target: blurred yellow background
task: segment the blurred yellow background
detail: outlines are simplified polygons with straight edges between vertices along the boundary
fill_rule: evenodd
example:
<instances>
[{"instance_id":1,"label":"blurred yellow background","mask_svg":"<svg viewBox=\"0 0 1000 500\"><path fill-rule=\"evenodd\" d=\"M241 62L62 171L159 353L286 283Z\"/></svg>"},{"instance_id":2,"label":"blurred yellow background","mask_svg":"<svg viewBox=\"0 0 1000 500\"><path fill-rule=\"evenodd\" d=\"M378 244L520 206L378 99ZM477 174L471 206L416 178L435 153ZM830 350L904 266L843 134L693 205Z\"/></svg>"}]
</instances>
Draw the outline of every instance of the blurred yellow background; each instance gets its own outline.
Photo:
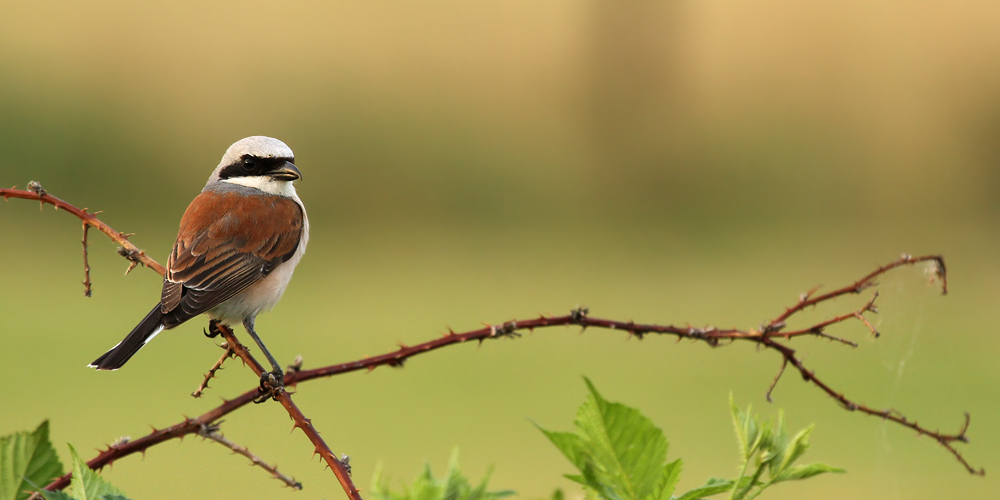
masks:
<instances>
[{"instance_id":1,"label":"blurred yellow background","mask_svg":"<svg viewBox=\"0 0 1000 500\"><path fill-rule=\"evenodd\" d=\"M918 268L885 278L877 342L854 323L836 330L862 344L857 350L808 338L794 342L809 364L830 383L874 407L895 407L929 427L956 430L964 410L974 415L966 457L991 475L973 478L933 441L844 410L793 374L786 374L769 406L762 397L780 363L776 355L741 344L718 349L656 337L637 342L617 332L540 330L520 340L460 346L411 359L403 370L385 368L302 385L296 399L337 453L350 454L356 482L365 489L377 464L395 480L410 480L428 460L440 474L457 445L465 473L476 479L495 464L493 487L516 489L525 500L546 496L556 487L580 491L561 476L572 468L530 423L568 430L589 376L606 397L638 407L666 431L672 456L685 459L681 488L735 473L737 458L728 418L727 393L769 414L785 407L792 428L817 422L811 457L849 471L775 489L768 498L993 498L1000 485L998 365L1000 318L1000 2L794 1L548 2L15 2L0 3L0 186L40 181L52 194L94 211L163 263L176 233L177 221L231 142L255 133L279 137L293 148L304 177L298 188L312 221L311 245L281 305L258 320L258 330L280 361L303 353L307 367L350 360L481 325L588 305L595 316L659 323L755 327L816 285L841 286L902 254L944 253L952 292L941 298ZM91 232L92 298L83 298L78 223L70 216L17 199L0 205L0 340L7 391L0 408L0 435L50 420L64 462L69 441L88 458L103 444L197 415L256 383L252 374L233 362L201 401L189 396L218 354L196 320L161 336L120 372L98 373L83 366L119 341L159 297L159 277L142 268L123 278L125 263L101 234ZM188 437L123 460L104 474L136 500L191 498L339 499L343 493L277 404L245 408L227 418L222 431L303 482L306 490L293 492L215 444ZM858 298L813 313L810 318L858 308Z\"/></svg>"}]
</instances>

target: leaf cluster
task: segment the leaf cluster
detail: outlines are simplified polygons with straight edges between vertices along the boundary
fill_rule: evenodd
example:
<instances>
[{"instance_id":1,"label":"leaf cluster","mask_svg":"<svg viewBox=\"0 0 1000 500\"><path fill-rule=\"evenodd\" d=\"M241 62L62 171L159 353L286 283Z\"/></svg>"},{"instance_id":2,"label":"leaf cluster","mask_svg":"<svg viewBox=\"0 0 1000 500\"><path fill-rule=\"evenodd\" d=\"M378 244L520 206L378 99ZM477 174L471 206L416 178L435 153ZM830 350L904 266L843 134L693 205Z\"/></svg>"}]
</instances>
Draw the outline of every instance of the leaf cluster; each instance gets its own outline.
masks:
<instances>
[{"instance_id":1,"label":"leaf cluster","mask_svg":"<svg viewBox=\"0 0 1000 500\"><path fill-rule=\"evenodd\" d=\"M474 487L464 475L460 472L458 462L458 454L456 449L452 454L446 474L441 478L434 477L429 464L425 464L424 471L409 485L399 492L390 491L388 479L383 477L380 470L376 471L373 477L370 495L377 500L498 500L515 494L513 490L493 491L487 491L487 485L491 474L490 470L478 485Z\"/></svg>"},{"instance_id":2,"label":"leaf cluster","mask_svg":"<svg viewBox=\"0 0 1000 500\"><path fill-rule=\"evenodd\" d=\"M33 492L38 491L45 500L129 500L121 491L103 479L80 458L71 445L70 449L73 466L73 473L68 492L57 491L51 492L40 490L39 485L44 485L64 474L63 467L49 439L49 423L45 420L33 431L21 431L0 438L0 500L27 500Z\"/></svg>"},{"instance_id":3,"label":"leaf cluster","mask_svg":"<svg viewBox=\"0 0 1000 500\"><path fill-rule=\"evenodd\" d=\"M808 438L814 429L812 425L791 436L785 426L783 415L780 409L774 421L761 421L760 417L752 414L752 405L745 410L740 409L730 395L730 403L733 422L740 450L739 487L734 489L730 498L734 500L753 499L768 487L785 481L806 479L823 473L832 472L841 473L845 470L820 463L799 465L795 464L809 448Z\"/></svg>"},{"instance_id":4,"label":"leaf cluster","mask_svg":"<svg viewBox=\"0 0 1000 500\"><path fill-rule=\"evenodd\" d=\"M663 432L638 410L619 403L606 401L590 380L585 379L590 394L577 411L574 432L554 432L538 427L578 470L580 474L567 474L567 478L582 485L590 500L696 500L731 491L731 499L753 498L769 486L783 481L808 478L824 472L841 472L841 470L821 464L798 466L794 464L808 448L807 438L812 429L808 428L789 438L780 415L776 423L761 423L758 417L741 411L734 405L734 421L742 455L741 472L734 480L712 478L700 487L675 495L682 467L682 460L667 461L668 442ZM748 476L749 463L756 465L753 472ZM764 471L769 473L767 482L761 482Z\"/></svg>"},{"instance_id":5,"label":"leaf cluster","mask_svg":"<svg viewBox=\"0 0 1000 500\"><path fill-rule=\"evenodd\" d=\"M773 485L786 481L807 479L823 473L844 471L821 463L798 465L798 461L809 448L808 438L813 430L812 425L792 435L787 431L781 411L774 420L763 421L748 408L744 411L730 398L732 417L739 448L740 463L736 479L709 479L703 486L675 495L682 468L682 460L667 461L668 442L663 432L637 409L604 399L590 380L585 379L590 394L576 412L575 432L554 432L538 427L580 472L565 477L583 486L589 500L697 500L729 492L729 500L752 500ZM129 500L123 493L90 469L70 445L73 473L68 492L40 490L38 486L63 475L63 467L49 439L49 426L46 420L33 431L23 431L0 438L0 500L27 500L34 490L46 500ZM500 500L514 494L512 490L488 491L489 472L476 487L459 471L457 450L452 456L445 477L435 478L428 464L414 481L398 492L392 491L379 471L374 474L370 495L377 500ZM551 500L563 500L563 492L557 489Z\"/></svg>"}]
</instances>

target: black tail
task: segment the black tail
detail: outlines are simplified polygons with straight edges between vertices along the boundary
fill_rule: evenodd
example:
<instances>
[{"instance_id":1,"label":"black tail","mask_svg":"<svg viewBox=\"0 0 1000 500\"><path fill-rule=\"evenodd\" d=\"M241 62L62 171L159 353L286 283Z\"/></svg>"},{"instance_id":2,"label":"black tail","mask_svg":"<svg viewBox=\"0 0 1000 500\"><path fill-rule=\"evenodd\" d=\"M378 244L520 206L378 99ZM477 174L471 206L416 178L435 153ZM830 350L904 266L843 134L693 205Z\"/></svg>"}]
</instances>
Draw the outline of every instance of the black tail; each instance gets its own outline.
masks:
<instances>
[{"instance_id":1,"label":"black tail","mask_svg":"<svg viewBox=\"0 0 1000 500\"><path fill-rule=\"evenodd\" d=\"M164 329L163 317L158 303L149 314L126 336L124 340L87 366L102 370L116 370L121 367L141 348Z\"/></svg>"}]
</instances>

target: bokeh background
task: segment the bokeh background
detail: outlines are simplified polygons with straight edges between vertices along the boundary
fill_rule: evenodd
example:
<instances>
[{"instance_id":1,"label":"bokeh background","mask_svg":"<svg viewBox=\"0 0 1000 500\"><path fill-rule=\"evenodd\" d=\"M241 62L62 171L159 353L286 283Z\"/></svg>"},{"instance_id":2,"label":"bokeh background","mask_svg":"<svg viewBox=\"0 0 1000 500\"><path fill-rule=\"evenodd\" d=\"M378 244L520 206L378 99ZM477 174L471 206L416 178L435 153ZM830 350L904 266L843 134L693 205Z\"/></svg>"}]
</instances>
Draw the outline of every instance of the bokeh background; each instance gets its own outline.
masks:
<instances>
[{"instance_id":1,"label":"bokeh background","mask_svg":"<svg viewBox=\"0 0 1000 500\"><path fill-rule=\"evenodd\" d=\"M849 473L776 488L770 498L993 498L999 483L1000 210L1000 3L871 1L457 2L0 2L0 186L40 181L51 193L95 211L164 263L181 215L229 144L246 135L269 134L289 143L305 176L299 187L313 226L309 249L283 302L257 324L270 349L285 362L302 353L307 367L350 360L436 337L442 331L588 306L596 316L662 323L754 327L816 285L839 286L904 253L946 255L952 292L942 298L920 268L901 271L883 280L879 340L870 340L860 324L837 329L862 344L857 350L818 340L795 341L808 363L831 383L875 407L895 407L928 426L956 430L965 410L974 416L966 457L991 475L973 478L933 441L842 409L791 373L778 385L773 405L762 398L779 364L777 356L739 344L719 349L654 337L640 342L612 331L541 330L520 340L460 346L410 360L402 371L388 368L302 385L296 399L337 452L351 455L355 480L365 488L377 466L397 481L410 480L427 461L441 473L454 446L473 479L495 466L492 484L532 500L562 486L574 498L580 491L561 476L571 467L531 424L569 430L588 375L609 398L639 407L667 432L672 457L684 457L683 489L734 472L737 458L728 418L727 395L770 414L783 407L795 429L816 422L811 458L849 469ZM83 297L78 221L19 199L0 204L0 337L6 393L0 406L0 434L30 428L49 418L64 462L69 442L85 455L125 434L133 437L203 412L256 383L247 371L233 363L201 401L188 396L218 355L196 321L162 335L120 372L99 374L83 366L120 340L158 298L159 278L142 268L123 278L125 263L101 234L91 232L92 298ZM104 474L136 499L212 498L337 499L343 494L279 405L248 407L227 418L222 431L305 483L305 491L293 492L217 445L188 437L123 460ZM809 317L854 309L860 302L849 300Z\"/></svg>"}]
</instances>

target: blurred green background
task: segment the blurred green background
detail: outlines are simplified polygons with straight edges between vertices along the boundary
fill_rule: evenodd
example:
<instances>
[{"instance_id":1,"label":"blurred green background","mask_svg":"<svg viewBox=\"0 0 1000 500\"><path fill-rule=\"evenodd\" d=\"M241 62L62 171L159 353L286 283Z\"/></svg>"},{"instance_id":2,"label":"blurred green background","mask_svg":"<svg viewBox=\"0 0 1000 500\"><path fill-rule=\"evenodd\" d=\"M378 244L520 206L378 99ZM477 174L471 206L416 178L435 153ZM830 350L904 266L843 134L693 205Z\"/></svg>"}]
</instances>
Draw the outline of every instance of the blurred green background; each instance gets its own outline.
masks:
<instances>
[{"instance_id":1,"label":"blurred green background","mask_svg":"<svg viewBox=\"0 0 1000 500\"><path fill-rule=\"evenodd\" d=\"M728 418L727 393L768 413L784 407L793 428L817 422L812 457L850 471L776 489L770 498L995 498L1000 470L998 372L1000 275L1000 2L794 1L546 2L26 2L0 1L0 186L39 181L54 195L94 211L164 263L181 215L231 142L252 134L274 135L292 146L305 179L298 186L313 225L309 250L280 306L257 321L262 336L281 361L303 353L307 368L372 355L456 330L588 305L595 316L663 323L755 327L815 285L840 286L903 254L944 253L952 291L942 298L918 268L883 279L879 341L853 323L837 330L861 343L857 350L808 338L795 342L810 366L838 388L876 407L895 407L932 428L957 429L963 410L974 415L966 457L991 475L973 478L933 441L842 409L792 373L785 375L770 406L762 397L780 363L776 355L741 344L719 349L657 337L638 342L615 332L540 330L520 340L461 346L414 358L401 370L385 368L302 385L296 399L337 452L351 455L355 479L364 489L378 463L390 477L409 480L427 460L442 472L453 446L461 450L463 469L475 479L495 464L494 485L531 500L562 486L576 499L580 491L560 476L572 468L530 423L568 430L588 375L608 398L639 407L666 431L673 456L685 459L682 488L734 473L737 458ZM142 268L123 278L125 263L101 234L91 233L92 299L83 298L78 221L15 199L0 208L0 339L7 393L0 405L0 435L50 419L64 461L68 441L85 455L123 435L135 437L205 411L256 382L234 362L201 401L188 396L220 353L193 322L161 336L122 371L100 374L83 366L119 341L158 298L160 279ZM306 484L294 493L216 445L193 438L165 444L116 464L104 474L134 498L340 498L342 493L278 404L245 408L227 418L222 431ZM859 307L858 298L812 313L811 318Z\"/></svg>"}]
</instances>

